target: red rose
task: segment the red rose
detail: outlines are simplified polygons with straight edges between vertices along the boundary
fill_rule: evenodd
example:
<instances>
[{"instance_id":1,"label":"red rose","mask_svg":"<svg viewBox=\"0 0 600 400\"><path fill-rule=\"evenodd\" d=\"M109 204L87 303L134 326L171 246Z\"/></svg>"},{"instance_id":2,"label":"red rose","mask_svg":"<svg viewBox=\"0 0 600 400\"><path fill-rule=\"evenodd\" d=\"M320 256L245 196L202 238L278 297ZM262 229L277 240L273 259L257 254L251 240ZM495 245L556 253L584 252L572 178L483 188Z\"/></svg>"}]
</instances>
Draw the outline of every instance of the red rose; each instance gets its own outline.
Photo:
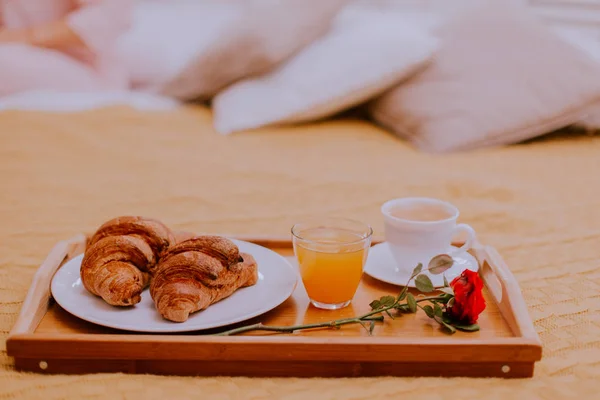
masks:
<instances>
[{"instance_id":1,"label":"red rose","mask_svg":"<svg viewBox=\"0 0 600 400\"><path fill-rule=\"evenodd\" d=\"M471 325L477 323L478 316L483 312L486 306L482 291L483 287L483 283L478 273L470 270L464 270L461 275L452 280L450 285L454 292L454 302L451 307L447 310L450 317L455 321L459 323Z\"/></svg>"}]
</instances>

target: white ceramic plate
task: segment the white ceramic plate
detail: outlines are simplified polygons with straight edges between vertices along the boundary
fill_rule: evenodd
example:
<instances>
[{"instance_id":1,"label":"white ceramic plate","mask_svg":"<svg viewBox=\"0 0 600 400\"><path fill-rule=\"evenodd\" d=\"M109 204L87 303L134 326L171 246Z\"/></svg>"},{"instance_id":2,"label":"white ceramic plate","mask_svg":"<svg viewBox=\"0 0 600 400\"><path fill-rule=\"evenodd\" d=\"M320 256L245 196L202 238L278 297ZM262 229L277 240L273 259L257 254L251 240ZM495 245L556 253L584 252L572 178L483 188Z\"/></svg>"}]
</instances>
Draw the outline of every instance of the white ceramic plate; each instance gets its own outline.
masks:
<instances>
[{"instance_id":1,"label":"white ceramic plate","mask_svg":"<svg viewBox=\"0 0 600 400\"><path fill-rule=\"evenodd\" d=\"M387 243L383 242L374 246L370 249L365 267L364 272L376 279L395 285L405 286L412 272L403 270L398 267L395 261ZM442 274L436 275L427 273L435 287L443 287L443 276L445 275L448 282L461 274L464 270L468 269L474 271L478 271L479 267L475 258L470 254L466 252L462 252L458 255L453 256L454 262L453 266ZM456 247L450 246L447 252L456 251ZM415 287L414 278L408 286Z\"/></svg>"},{"instance_id":2,"label":"white ceramic plate","mask_svg":"<svg viewBox=\"0 0 600 400\"><path fill-rule=\"evenodd\" d=\"M93 295L85 289L80 278L80 267L83 255L74 258L61 267L54 276L51 286L52 295L58 304L68 312L84 320L103 326L130 331L145 332L160 332L164 333L202 330L224 326L246 320L262 314L278 306L291 296L297 284L298 272L285 258L269 249L248 242L233 240L242 252L252 254L257 262L259 271L259 280L256 285L238 290L229 297L201 311L191 314L188 320L182 323L171 322L161 317L155 307L148 290L143 291L141 302L130 308L115 307L107 304L99 297Z\"/></svg>"}]
</instances>

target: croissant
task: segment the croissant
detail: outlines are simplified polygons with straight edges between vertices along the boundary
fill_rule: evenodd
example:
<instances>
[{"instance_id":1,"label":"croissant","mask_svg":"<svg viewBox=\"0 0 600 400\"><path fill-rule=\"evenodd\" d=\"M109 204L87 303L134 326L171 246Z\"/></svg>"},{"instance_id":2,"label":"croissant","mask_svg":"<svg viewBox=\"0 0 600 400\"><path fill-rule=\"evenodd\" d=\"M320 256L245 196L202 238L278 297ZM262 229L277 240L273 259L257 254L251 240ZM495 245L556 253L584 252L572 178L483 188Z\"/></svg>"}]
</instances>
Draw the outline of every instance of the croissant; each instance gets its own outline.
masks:
<instances>
[{"instance_id":1,"label":"croissant","mask_svg":"<svg viewBox=\"0 0 600 400\"><path fill-rule=\"evenodd\" d=\"M228 297L240 288L255 285L258 280L258 269L256 261L250 254L240 253L236 245L228 239L216 236L198 236L183 241L171 247L165 255L157 267L150 288L150 293L158 311L165 319L176 322L185 322L191 313L206 309L208 306Z\"/></svg>"},{"instance_id":2,"label":"croissant","mask_svg":"<svg viewBox=\"0 0 600 400\"><path fill-rule=\"evenodd\" d=\"M112 219L101 226L90 239L84 255L80 269L81 280L84 286L89 292L102 298L106 303L116 306L130 306L141 302L141 293L149 284L153 271L163 254L174 240L173 234L168 227L156 220L148 218L131 216L125 216Z\"/></svg>"}]
</instances>

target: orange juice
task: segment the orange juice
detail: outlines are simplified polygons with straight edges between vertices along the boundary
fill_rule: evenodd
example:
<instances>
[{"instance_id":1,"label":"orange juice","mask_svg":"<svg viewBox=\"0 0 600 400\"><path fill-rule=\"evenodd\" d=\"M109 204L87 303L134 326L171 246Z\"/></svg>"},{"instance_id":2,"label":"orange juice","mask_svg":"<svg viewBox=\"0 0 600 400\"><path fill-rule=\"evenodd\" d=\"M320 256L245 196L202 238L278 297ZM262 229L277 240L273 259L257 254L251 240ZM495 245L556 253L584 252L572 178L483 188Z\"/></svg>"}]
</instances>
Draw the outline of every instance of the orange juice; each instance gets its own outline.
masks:
<instances>
[{"instance_id":1,"label":"orange juice","mask_svg":"<svg viewBox=\"0 0 600 400\"><path fill-rule=\"evenodd\" d=\"M338 304L346 302L352 299L358 287L362 275L364 263L367 255L365 243L362 236L356 233L337 229L316 228L301 232L303 241L296 244L296 253L304 286L310 299L317 302L328 304Z\"/></svg>"}]
</instances>

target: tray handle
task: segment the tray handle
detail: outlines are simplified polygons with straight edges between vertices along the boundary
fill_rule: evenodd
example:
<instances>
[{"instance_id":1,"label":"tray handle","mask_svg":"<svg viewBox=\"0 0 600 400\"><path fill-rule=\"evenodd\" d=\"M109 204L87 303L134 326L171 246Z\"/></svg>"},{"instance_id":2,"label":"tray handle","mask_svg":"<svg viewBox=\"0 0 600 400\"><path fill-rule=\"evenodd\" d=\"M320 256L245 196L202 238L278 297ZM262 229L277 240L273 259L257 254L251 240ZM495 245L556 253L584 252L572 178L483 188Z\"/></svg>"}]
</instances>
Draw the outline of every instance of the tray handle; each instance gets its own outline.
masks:
<instances>
[{"instance_id":1,"label":"tray handle","mask_svg":"<svg viewBox=\"0 0 600 400\"><path fill-rule=\"evenodd\" d=\"M527 306L523 299L519 285L516 279L503 259L494 247L479 244L474 247L475 255L480 265L480 273L487 286L498 306L503 316L515 335L529 339L541 345L541 342L534 327L528 312Z\"/></svg>"},{"instance_id":2,"label":"tray handle","mask_svg":"<svg viewBox=\"0 0 600 400\"><path fill-rule=\"evenodd\" d=\"M9 334L9 337L14 335L26 333L32 333L36 328L47 311L51 295L50 286L53 276L65 260L73 257L84 250L87 242L87 238L84 234L80 234L68 240L61 241L56 244L34 275L32 283L28 291L16 322Z\"/></svg>"}]
</instances>

